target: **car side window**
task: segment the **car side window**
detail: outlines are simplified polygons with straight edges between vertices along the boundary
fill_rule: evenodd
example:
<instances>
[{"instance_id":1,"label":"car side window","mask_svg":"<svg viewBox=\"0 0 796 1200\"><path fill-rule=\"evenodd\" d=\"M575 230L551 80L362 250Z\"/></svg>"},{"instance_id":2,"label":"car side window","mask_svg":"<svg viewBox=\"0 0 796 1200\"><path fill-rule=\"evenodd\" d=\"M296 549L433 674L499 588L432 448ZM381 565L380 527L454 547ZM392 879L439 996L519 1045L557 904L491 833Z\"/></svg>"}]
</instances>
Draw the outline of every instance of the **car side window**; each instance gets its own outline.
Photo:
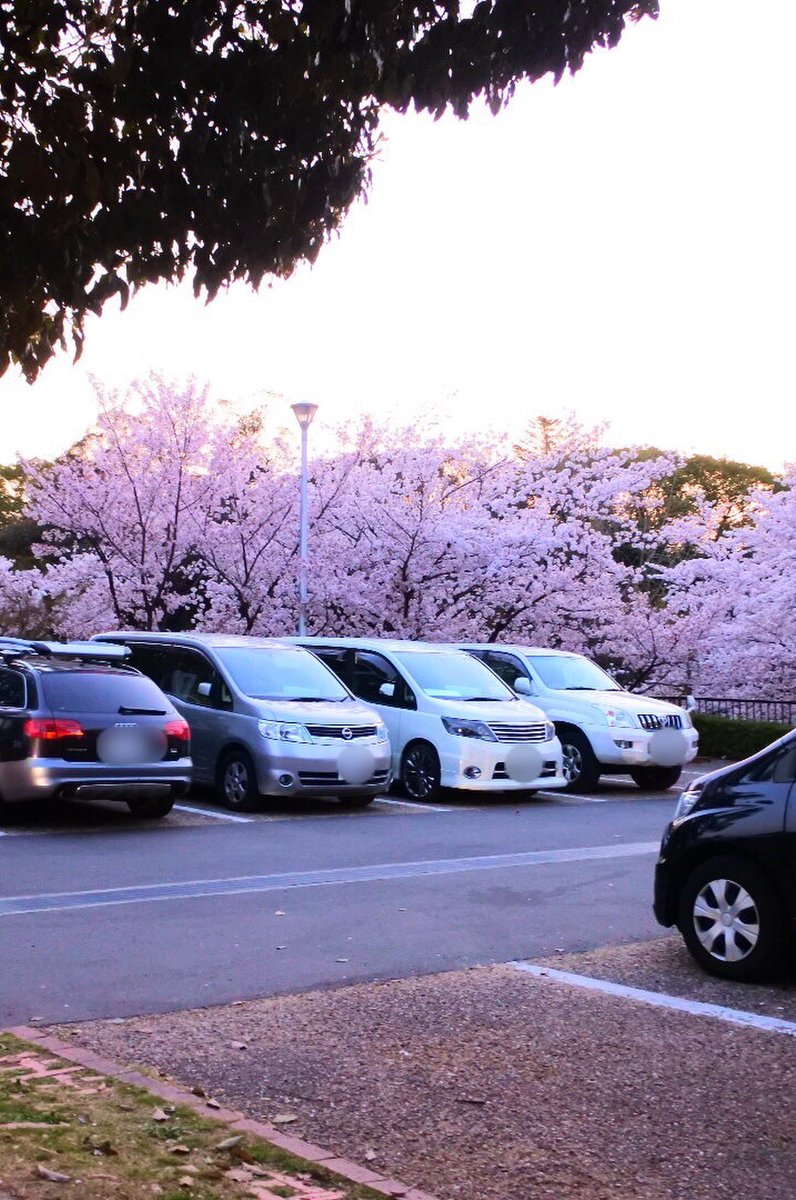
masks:
<instances>
[{"instance_id":1,"label":"car side window","mask_svg":"<svg viewBox=\"0 0 796 1200\"><path fill-rule=\"evenodd\" d=\"M507 685L513 689L519 677L527 679L532 689L533 684L518 658L505 652L487 651L483 660Z\"/></svg>"},{"instance_id":2,"label":"car side window","mask_svg":"<svg viewBox=\"0 0 796 1200\"><path fill-rule=\"evenodd\" d=\"M167 664L162 688L182 702L200 707L230 710L232 706L232 697L219 672L205 655L192 649L181 647L166 647Z\"/></svg>"},{"instance_id":3,"label":"car side window","mask_svg":"<svg viewBox=\"0 0 796 1200\"><path fill-rule=\"evenodd\" d=\"M305 644L305 648L309 650L314 654L340 679L343 684L353 691L353 665L354 653L350 648L317 647L310 644Z\"/></svg>"},{"instance_id":4,"label":"car side window","mask_svg":"<svg viewBox=\"0 0 796 1200\"><path fill-rule=\"evenodd\" d=\"M25 707L27 698L25 679L20 672L9 669L0 669L0 708L21 709Z\"/></svg>"},{"instance_id":5,"label":"car side window","mask_svg":"<svg viewBox=\"0 0 796 1200\"><path fill-rule=\"evenodd\" d=\"M787 783L796 782L796 742L754 764L745 775L741 778L740 782L764 782Z\"/></svg>"},{"instance_id":6,"label":"car side window","mask_svg":"<svg viewBox=\"0 0 796 1200\"><path fill-rule=\"evenodd\" d=\"M414 694L398 670L382 655L374 652L358 650L356 654L354 672L354 694L366 702L399 708L416 708L416 700Z\"/></svg>"}]
</instances>

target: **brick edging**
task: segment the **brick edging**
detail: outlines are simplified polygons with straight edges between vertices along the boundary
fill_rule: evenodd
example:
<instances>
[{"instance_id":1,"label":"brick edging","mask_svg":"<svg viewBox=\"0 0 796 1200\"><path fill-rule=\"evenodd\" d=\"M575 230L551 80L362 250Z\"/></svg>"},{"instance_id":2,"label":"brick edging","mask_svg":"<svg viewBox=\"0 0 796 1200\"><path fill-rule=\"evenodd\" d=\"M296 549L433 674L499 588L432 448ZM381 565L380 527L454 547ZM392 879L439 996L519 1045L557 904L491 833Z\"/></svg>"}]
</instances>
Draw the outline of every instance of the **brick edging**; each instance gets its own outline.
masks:
<instances>
[{"instance_id":1,"label":"brick edging","mask_svg":"<svg viewBox=\"0 0 796 1200\"><path fill-rule=\"evenodd\" d=\"M295 1136L283 1134L273 1125L246 1117L243 1113L234 1110L209 1106L206 1099L168 1083L161 1082L98 1055L92 1051L65 1043L39 1029L23 1026L5 1027L0 1031L36 1045L52 1054L93 1071L146 1091L169 1103L187 1106L202 1116L230 1126L236 1131L260 1138L278 1148L326 1168L351 1183L366 1185L380 1195L398 1200L438 1200L434 1196L373 1171Z\"/></svg>"}]
</instances>

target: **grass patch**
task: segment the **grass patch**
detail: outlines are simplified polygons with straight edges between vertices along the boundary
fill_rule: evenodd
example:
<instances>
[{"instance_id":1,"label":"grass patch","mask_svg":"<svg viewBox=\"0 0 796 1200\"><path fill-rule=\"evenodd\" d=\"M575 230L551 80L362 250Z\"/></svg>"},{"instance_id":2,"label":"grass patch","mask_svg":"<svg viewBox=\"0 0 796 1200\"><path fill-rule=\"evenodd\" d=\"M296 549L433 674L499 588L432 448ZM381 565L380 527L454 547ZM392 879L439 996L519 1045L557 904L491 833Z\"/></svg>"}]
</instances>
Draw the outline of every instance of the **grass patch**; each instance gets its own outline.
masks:
<instances>
[{"instance_id":1,"label":"grass patch","mask_svg":"<svg viewBox=\"0 0 796 1200\"><path fill-rule=\"evenodd\" d=\"M0 1061L0 1179L24 1200L42 1196L43 1179L67 1176L70 1184L63 1194L79 1195L80 1200L136 1200L152 1194L166 1200L251 1200L250 1183L257 1181L268 1182L268 1171L291 1177L289 1184L280 1179L269 1186L274 1194L293 1200L308 1183L344 1193L345 1200L376 1200L377 1193L360 1185L348 1184L322 1168L249 1136L221 1149L221 1144L234 1137L236 1132L221 1123L204 1118L187 1107L172 1108L145 1091L107 1078L98 1083L82 1082L82 1075L91 1076L94 1072L74 1070L74 1081L91 1092L87 1094L53 1077L22 1080L28 1072L24 1065ZM0 1057L30 1053L58 1068L72 1065L5 1034L0 1037Z\"/></svg>"}]
</instances>

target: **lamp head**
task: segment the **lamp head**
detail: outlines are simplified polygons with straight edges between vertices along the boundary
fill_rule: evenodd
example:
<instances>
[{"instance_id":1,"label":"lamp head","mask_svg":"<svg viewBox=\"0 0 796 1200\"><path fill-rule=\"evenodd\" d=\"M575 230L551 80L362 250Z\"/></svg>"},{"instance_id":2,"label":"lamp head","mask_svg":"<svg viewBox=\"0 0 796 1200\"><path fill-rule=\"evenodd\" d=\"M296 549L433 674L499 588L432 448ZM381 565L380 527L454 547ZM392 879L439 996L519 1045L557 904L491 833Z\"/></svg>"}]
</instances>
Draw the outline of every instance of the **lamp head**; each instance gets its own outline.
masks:
<instances>
[{"instance_id":1,"label":"lamp head","mask_svg":"<svg viewBox=\"0 0 796 1200\"><path fill-rule=\"evenodd\" d=\"M290 405L293 411L299 424L302 429L307 429L311 423L318 408L318 404L300 402Z\"/></svg>"}]
</instances>

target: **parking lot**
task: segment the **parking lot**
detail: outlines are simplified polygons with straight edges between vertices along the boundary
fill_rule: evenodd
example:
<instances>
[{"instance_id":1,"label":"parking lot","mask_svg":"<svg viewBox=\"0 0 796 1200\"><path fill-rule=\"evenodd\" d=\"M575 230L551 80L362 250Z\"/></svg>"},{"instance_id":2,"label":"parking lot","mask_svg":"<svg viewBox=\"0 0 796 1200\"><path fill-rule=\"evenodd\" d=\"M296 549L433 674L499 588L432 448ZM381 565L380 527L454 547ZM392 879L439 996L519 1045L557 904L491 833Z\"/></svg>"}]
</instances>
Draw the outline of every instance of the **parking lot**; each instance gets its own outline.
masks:
<instances>
[{"instance_id":1,"label":"parking lot","mask_svg":"<svg viewBox=\"0 0 796 1200\"><path fill-rule=\"evenodd\" d=\"M8 805L0 810L0 835L36 835L79 832L90 833L146 827L150 830L184 828L208 824L253 824L278 821L298 821L306 817L355 820L366 820L374 813L397 816L410 813L424 813L429 816L452 811L483 811L513 805L554 806L574 806L622 802L640 802L668 797L674 802L682 785L721 764L704 762L684 768L680 785L663 793L642 792L628 777L604 776L597 791L587 794L572 794L559 791L539 791L533 796L455 792L447 792L441 801L434 803L414 803L396 792L376 799L365 811L347 810L334 800L302 801L296 802L264 800L260 811L243 814L231 812L222 805L213 791L205 788L194 788L189 797L176 803L170 815L161 821L143 822L131 816L125 805L111 802L52 801L35 804Z\"/></svg>"}]
</instances>

